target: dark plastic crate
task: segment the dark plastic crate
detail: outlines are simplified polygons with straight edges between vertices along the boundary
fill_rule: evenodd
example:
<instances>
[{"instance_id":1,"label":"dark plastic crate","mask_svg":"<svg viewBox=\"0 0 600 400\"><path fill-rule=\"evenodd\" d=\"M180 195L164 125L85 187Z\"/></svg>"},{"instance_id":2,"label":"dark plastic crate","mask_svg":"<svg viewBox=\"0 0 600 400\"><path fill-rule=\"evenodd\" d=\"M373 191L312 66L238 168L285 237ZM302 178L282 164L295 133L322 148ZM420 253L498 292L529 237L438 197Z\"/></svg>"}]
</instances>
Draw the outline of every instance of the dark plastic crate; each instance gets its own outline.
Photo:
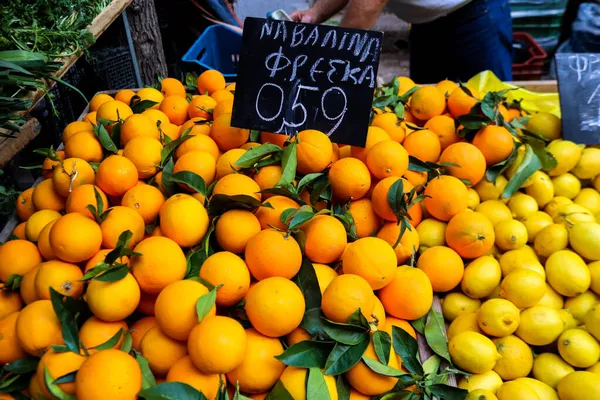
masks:
<instances>
[{"instance_id":1,"label":"dark plastic crate","mask_svg":"<svg viewBox=\"0 0 600 400\"><path fill-rule=\"evenodd\" d=\"M528 44L528 51L530 56L526 61L517 64L513 63L512 70L513 80L539 80L545 72L545 67L548 56L546 52L535 40L531 35L525 32L513 32L513 39L525 42Z\"/></svg>"},{"instance_id":2,"label":"dark plastic crate","mask_svg":"<svg viewBox=\"0 0 600 400\"><path fill-rule=\"evenodd\" d=\"M237 70L241 45L241 34L223 25L213 25L208 27L186 53L182 58L182 61L199 65L204 69L215 69L222 73L226 79L231 79L237 77Z\"/></svg>"}]
</instances>

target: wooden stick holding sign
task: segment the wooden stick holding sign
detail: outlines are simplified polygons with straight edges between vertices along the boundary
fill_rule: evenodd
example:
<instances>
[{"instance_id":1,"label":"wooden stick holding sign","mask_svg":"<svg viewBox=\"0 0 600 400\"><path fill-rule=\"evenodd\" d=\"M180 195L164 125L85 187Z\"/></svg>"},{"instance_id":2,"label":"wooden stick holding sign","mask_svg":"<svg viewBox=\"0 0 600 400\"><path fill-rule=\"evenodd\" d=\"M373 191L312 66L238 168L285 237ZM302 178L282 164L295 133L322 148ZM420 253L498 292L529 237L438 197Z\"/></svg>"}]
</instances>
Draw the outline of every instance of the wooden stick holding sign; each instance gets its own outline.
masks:
<instances>
[{"instance_id":1,"label":"wooden stick holding sign","mask_svg":"<svg viewBox=\"0 0 600 400\"><path fill-rule=\"evenodd\" d=\"M378 32L255 18L247 18L245 22L232 117L232 126L290 135L306 129L316 129L326 133L335 143L365 146L381 48L382 33Z\"/></svg>"}]
</instances>

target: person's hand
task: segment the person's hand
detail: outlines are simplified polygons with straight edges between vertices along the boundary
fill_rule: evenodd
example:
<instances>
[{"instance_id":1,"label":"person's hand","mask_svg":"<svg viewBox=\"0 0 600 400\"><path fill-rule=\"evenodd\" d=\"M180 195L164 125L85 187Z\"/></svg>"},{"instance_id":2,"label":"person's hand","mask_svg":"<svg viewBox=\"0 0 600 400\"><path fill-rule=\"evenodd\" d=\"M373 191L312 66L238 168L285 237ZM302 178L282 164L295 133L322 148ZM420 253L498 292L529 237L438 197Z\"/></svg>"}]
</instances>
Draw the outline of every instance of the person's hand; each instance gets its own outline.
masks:
<instances>
[{"instance_id":1,"label":"person's hand","mask_svg":"<svg viewBox=\"0 0 600 400\"><path fill-rule=\"evenodd\" d=\"M317 24L320 23L318 13L317 15L316 11L312 8L305 10L297 10L291 13L290 17L291 17L292 21L297 22Z\"/></svg>"}]
</instances>

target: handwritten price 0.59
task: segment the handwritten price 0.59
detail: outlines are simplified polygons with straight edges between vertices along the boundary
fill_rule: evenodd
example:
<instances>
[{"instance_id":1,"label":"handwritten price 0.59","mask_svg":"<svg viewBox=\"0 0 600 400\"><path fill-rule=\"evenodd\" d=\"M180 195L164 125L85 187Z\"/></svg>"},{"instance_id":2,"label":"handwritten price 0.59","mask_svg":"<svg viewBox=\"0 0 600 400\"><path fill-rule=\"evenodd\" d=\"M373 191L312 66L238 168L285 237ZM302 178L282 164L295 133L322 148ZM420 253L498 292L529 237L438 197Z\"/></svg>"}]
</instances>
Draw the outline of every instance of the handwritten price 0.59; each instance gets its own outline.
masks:
<instances>
[{"instance_id":1,"label":"handwritten price 0.59","mask_svg":"<svg viewBox=\"0 0 600 400\"><path fill-rule=\"evenodd\" d=\"M281 116L284 110L285 98L284 91L279 85L272 83L265 83L258 92L255 105L257 115L266 122L276 121L281 117L282 123L275 133L284 133L288 134L297 132L297 128L303 126L306 122L309 116L306 106L302 103L301 94L303 90L307 91L318 92L320 89L314 86L298 85L295 89L296 91L292 105L287 109L286 116ZM335 86L327 89L323 92L320 101L320 109L324 117L330 121L335 121L334 126L326 134L330 137L342 122L347 110L347 97L344 91L339 87ZM327 101L330 96L342 96L342 106L340 107L336 104L336 109L342 108L337 115L331 115L331 110L327 112L327 105L333 103ZM275 97L279 97L279 101L276 112L272 115L264 115L265 111L269 111L273 109L272 102ZM302 114L297 120L293 120L296 115L298 110ZM268 90L275 91L275 95L268 95ZM316 107L316 114L320 110Z\"/></svg>"}]
</instances>

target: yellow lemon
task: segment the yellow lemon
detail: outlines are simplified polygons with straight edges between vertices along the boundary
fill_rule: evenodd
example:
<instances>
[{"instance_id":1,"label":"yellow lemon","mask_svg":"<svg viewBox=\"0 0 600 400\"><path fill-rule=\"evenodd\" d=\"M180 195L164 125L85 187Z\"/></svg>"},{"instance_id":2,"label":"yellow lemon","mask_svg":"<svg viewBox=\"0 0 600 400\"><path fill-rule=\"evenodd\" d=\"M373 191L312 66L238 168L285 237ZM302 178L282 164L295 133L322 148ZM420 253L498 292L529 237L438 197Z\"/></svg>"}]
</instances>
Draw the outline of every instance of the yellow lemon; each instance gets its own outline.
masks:
<instances>
[{"instance_id":1,"label":"yellow lemon","mask_svg":"<svg viewBox=\"0 0 600 400\"><path fill-rule=\"evenodd\" d=\"M553 223L553 218L546 213L541 211L537 211L524 219L522 221L526 228L528 233L528 242L533 242L536 237L543 228Z\"/></svg>"},{"instance_id":2,"label":"yellow lemon","mask_svg":"<svg viewBox=\"0 0 600 400\"><path fill-rule=\"evenodd\" d=\"M572 200L566 197L562 196L555 196L544 208L544 212L551 216L553 220L557 215L558 213L558 209L562 206L568 204L573 204Z\"/></svg>"},{"instance_id":3,"label":"yellow lemon","mask_svg":"<svg viewBox=\"0 0 600 400\"><path fill-rule=\"evenodd\" d=\"M506 276L501 283L501 287L500 296L510 301L519 308L525 308L535 306L542 298L546 291L545 277L536 272L525 269L517 269Z\"/></svg>"},{"instance_id":4,"label":"yellow lemon","mask_svg":"<svg viewBox=\"0 0 600 400\"><path fill-rule=\"evenodd\" d=\"M579 323L583 323L586 316L591 309L595 306L600 303L600 297L593 292L589 290L575 297L571 297L566 299L564 306L567 310L568 309L579 322Z\"/></svg>"},{"instance_id":5,"label":"yellow lemon","mask_svg":"<svg viewBox=\"0 0 600 400\"><path fill-rule=\"evenodd\" d=\"M448 340L452 339L455 336L459 333L466 331L470 331L479 333L483 333L479 327L478 322L478 311L472 311L463 313L456 317L450 324L448 328L447 333Z\"/></svg>"},{"instance_id":6,"label":"yellow lemon","mask_svg":"<svg viewBox=\"0 0 600 400\"><path fill-rule=\"evenodd\" d=\"M510 381L506 382L501 386L496 394L499 400L540 400L539 396L536 393L531 387L526 384L522 382Z\"/></svg>"},{"instance_id":7,"label":"yellow lemon","mask_svg":"<svg viewBox=\"0 0 600 400\"><path fill-rule=\"evenodd\" d=\"M572 204L567 204L562 206L558 208L557 214L554 218L554 223L560 223L564 224L569 229L578 223L583 222L595 222L595 218L593 214L586 208L580 205L574 203Z\"/></svg>"},{"instance_id":8,"label":"yellow lemon","mask_svg":"<svg viewBox=\"0 0 600 400\"><path fill-rule=\"evenodd\" d=\"M580 192L581 188L581 183L579 179L574 175L569 173L566 173L556 176L551 179L554 189L555 196L562 196L570 199L574 199Z\"/></svg>"},{"instance_id":9,"label":"yellow lemon","mask_svg":"<svg viewBox=\"0 0 600 400\"><path fill-rule=\"evenodd\" d=\"M545 283L546 289L544 295L536 305L539 306L543 306L553 308L558 310L562 309L564 305L564 301L563 297L552 288L549 284Z\"/></svg>"},{"instance_id":10,"label":"yellow lemon","mask_svg":"<svg viewBox=\"0 0 600 400\"><path fill-rule=\"evenodd\" d=\"M500 357L493 342L488 338L479 333L469 331L465 331L458 334L451 339L448 346L450 355L453 363L460 368L471 373L483 373L493 369L496 362Z\"/></svg>"},{"instance_id":11,"label":"yellow lemon","mask_svg":"<svg viewBox=\"0 0 600 400\"><path fill-rule=\"evenodd\" d=\"M462 377L458 383L458 387L467 390L471 392L478 390L486 390L494 394L495 394L502 384L502 380L498 374L495 371L491 370L480 374L474 374L467 377Z\"/></svg>"},{"instance_id":12,"label":"yellow lemon","mask_svg":"<svg viewBox=\"0 0 600 400\"><path fill-rule=\"evenodd\" d=\"M502 337L510 335L516 331L520 322L520 314L519 310L514 304L507 300L498 298L488 300L480 306L478 318L478 324L482 331L491 336Z\"/></svg>"},{"instance_id":13,"label":"yellow lemon","mask_svg":"<svg viewBox=\"0 0 600 400\"><path fill-rule=\"evenodd\" d=\"M586 369L586 371L592 372L598 375L600 375L600 362L597 363Z\"/></svg>"},{"instance_id":14,"label":"yellow lemon","mask_svg":"<svg viewBox=\"0 0 600 400\"><path fill-rule=\"evenodd\" d=\"M476 389L468 394L465 400L495 400L499 399L495 396L495 394L490 391L483 389Z\"/></svg>"},{"instance_id":15,"label":"yellow lemon","mask_svg":"<svg viewBox=\"0 0 600 400\"><path fill-rule=\"evenodd\" d=\"M523 162L526 154L526 150L525 146L520 146L518 149L516 158L507 168L504 172L505 176L510 180L516 172ZM521 186L521 188L525 188L530 185L531 185L533 181L530 176Z\"/></svg>"},{"instance_id":16,"label":"yellow lemon","mask_svg":"<svg viewBox=\"0 0 600 400\"><path fill-rule=\"evenodd\" d=\"M596 215L600 212L600 194L597 189L591 188L583 188L578 195L574 198L573 202L586 208L593 214Z\"/></svg>"},{"instance_id":17,"label":"yellow lemon","mask_svg":"<svg viewBox=\"0 0 600 400\"><path fill-rule=\"evenodd\" d=\"M569 171L575 167L581 156L583 146L567 140L554 140L548 144L546 148L549 153L553 155L557 162L557 166L548 172L548 175L555 176L563 174Z\"/></svg>"},{"instance_id":18,"label":"yellow lemon","mask_svg":"<svg viewBox=\"0 0 600 400\"><path fill-rule=\"evenodd\" d=\"M568 364L558 355L551 353L541 353L535 357L532 372L534 378L542 382L555 389L562 378L574 371L573 367Z\"/></svg>"},{"instance_id":19,"label":"yellow lemon","mask_svg":"<svg viewBox=\"0 0 600 400\"><path fill-rule=\"evenodd\" d=\"M494 258L490 256L482 256L470 262L465 269L461 283L461 288L464 293L471 298L478 299L485 297L492 293L496 287L500 284L501 278L501 270L499 262Z\"/></svg>"},{"instance_id":20,"label":"yellow lemon","mask_svg":"<svg viewBox=\"0 0 600 400\"><path fill-rule=\"evenodd\" d=\"M533 366L533 354L531 348L523 341L514 335L510 335L502 338L498 338L493 340L497 350L501 357L496 363L493 370L499 374L504 381L511 380L529 375Z\"/></svg>"},{"instance_id":21,"label":"yellow lemon","mask_svg":"<svg viewBox=\"0 0 600 400\"><path fill-rule=\"evenodd\" d=\"M557 251L564 250L569 245L569 233L564 224L552 224L547 226L538 233L534 241L534 249L539 256L548 257Z\"/></svg>"},{"instance_id":22,"label":"yellow lemon","mask_svg":"<svg viewBox=\"0 0 600 400\"><path fill-rule=\"evenodd\" d=\"M481 304L481 301L477 299L473 299L460 292L452 292L445 296L443 300L442 307L442 312L445 319L449 321L453 321L457 317L463 313L477 310Z\"/></svg>"},{"instance_id":23,"label":"yellow lemon","mask_svg":"<svg viewBox=\"0 0 600 400\"><path fill-rule=\"evenodd\" d=\"M596 148L588 147L583 150L579 159L577 163L571 172L580 179L590 179L599 174L600 174L600 149Z\"/></svg>"},{"instance_id":24,"label":"yellow lemon","mask_svg":"<svg viewBox=\"0 0 600 400\"><path fill-rule=\"evenodd\" d=\"M557 390L560 400L583 400L600 399L600 376L588 371L576 371L563 378L558 385Z\"/></svg>"},{"instance_id":25,"label":"yellow lemon","mask_svg":"<svg viewBox=\"0 0 600 400\"><path fill-rule=\"evenodd\" d=\"M419 236L419 241L420 245L428 247L426 248L437 246L445 246L445 234L447 223L432 218L428 218L423 220L417 227L416 229Z\"/></svg>"},{"instance_id":26,"label":"yellow lemon","mask_svg":"<svg viewBox=\"0 0 600 400\"><path fill-rule=\"evenodd\" d=\"M584 316L585 325L588 332L593 335L596 339L600 340L600 305L596 305Z\"/></svg>"},{"instance_id":27,"label":"yellow lemon","mask_svg":"<svg viewBox=\"0 0 600 400\"><path fill-rule=\"evenodd\" d=\"M553 388L546 384L538 380L531 378L526 377L522 377L515 380L515 381L524 383L525 384L535 391L538 396L541 400L559 400L558 396L556 392Z\"/></svg>"},{"instance_id":28,"label":"yellow lemon","mask_svg":"<svg viewBox=\"0 0 600 400\"><path fill-rule=\"evenodd\" d=\"M520 220L524 220L525 219L539 210L539 207L535 199L531 196L521 193L515 193L509 200L508 207L512 213L513 218Z\"/></svg>"},{"instance_id":29,"label":"yellow lemon","mask_svg":"<svg viewBox=\"0 0 600 400\"><path fill-rule=\"evenodd\" d=\"M476 190L472 188L468 188L467 197L467 207L472 210L475 210L478 205L479 205L481 201L479 195Z\"/></svg>"},{"instance_id":30,"label":"yellow lemon","mask_svg":"<svg viewBox=\"0 0 600 400\"><path fill-rule=\"evenodd\" d=\"M512 220L500 222L496 225L494 230L495 234L495 243L500 249L505 251L518 249L526 244L528 239L527 229L523 223L517 220L511 219Z\"/></svg>"},{"instance_id":31,"label":"yellow lemon","mask_svg":"<svg viewBox=\"0 0 600 400\"><path fill-rule=\"evenodd\" d=\"M528 251L528 247L524 245L521 249L508 251L501 256L499 261L503 277L518 269L528 269L539 273L544 276L545 276L544 268L537 258Z\"/></svg>"},{"instance_id":32,"label":"yellow lemon","mask_svg":"<svg viewBox=\"0 0 600 400\"><path fill-rule=\"evenodd\" d=\"M531 116L526 125L527 130L535 134L543 137L549 140L553 140L560 139L562 130L560 118L548 112L541 111Z\"/></svg>"},{"instance_id":33,"label":"yellow lemon","mask_svg":"<svg viewBox=\"0 0 600 400\"><path fill-rule=\"evenodd\" d=\"M564 331L558 339L558 350L561 357L568 363L574 367L583 368L589 367L598 362L600 358L600 346L594 337L589 333L581 329L573 328Z\"/></svg>"},{"instance_id":34,"label":"yellow lemon","mask_svg":"<svg viewBox=\"0 0 600 400\"><path fill-rule=\"evenodd\" d=\"M516 331L516 335L530 345L539 346L550 344L559 337L563 330L563 322L560 317L559 311L552 308L539 306L535 306L521 311L520 319L520 323Z\"/></svg>"},{"instance_id":35,"label":"yellow lemon","mask_svg":"<svg viewBox=\"0 0 600 400\"><path fill-rule=\"evenodd\" d=\"M579 323L578 321L568 309L561 309L563 310L558 310L559 312L560 317L563 323L563 331L567 329L575 328L577 327Z\"/></svg>"},{"instance_id":36,"label":"yellow lemon","mask_svg":"<svg viewBox=\"0 0 600 400\"><path fill-rule=\"evenodd\" d=\"M596 261L600 260L600 224L593 222L582 222L574 225L571 229L569 235L569 240L572 248L582 257L592 261Z\"/></svg>"},{"instance_id":37,"label":"yellow lemon","mask_svg":"<svg viewBox=\"0 0 600 400\"><path fill-rule=\"evenodd\" d=\"M508 182L506 178L502 175L498 175L495 182L491 182L484 178L479 181L474 187L474 188L479 196L481 201L494 200L499 200L502 193L505 187Z\"/></svg>"},{"instance_id":38,"label":"yellow lemon","mask_svg":"<svg viewBox=\"0 0 600 400\"><path fill-rule=\"evenodd\" d=\"M489 219L493 226L495 226L499 223L504 221L508 221L512 219L512 213L508 206L502 202L498 200L488 200L479 204L475 209L475 211L483 214Z\"/></svg>"},{"instance_id":39,"label":"yellow lemon","mask_svg":"<svg viewBox=\"0 0 600 400\"><path fill-rule=\"evenodd\" d=\"M548 282L556 291L564 296L573 297L585 292L590 287L591 279L589 269L581 257L575 253L569 250L561 250L551 255L546 261L545 266Z\"/></svg>"},{"instance_id":40,"label":"yellow lemon","mask_svg":"<svg viewBox=\"0 0 600 400\"><path fill-rule=\"evenodd\" d=\"M590 273L591 281L590 288L594 293L599 294L600 294L600 261L596 261L589 264L588 263L588 268Z\"/></svg>"},{"instance_id":41,"label":"yellow lemon","mask_svg":"<svg viewBox=\"0 0 600 400\"><path fill-rule=\"evenodd\" d=\"M551 181L548 175L541 171L536 171L531 177L532 183L524 189L526 193L531 196L537 201L539 207L542 208L551 201L554 196L554 189Z\"/></svg>"}]
</instances>

